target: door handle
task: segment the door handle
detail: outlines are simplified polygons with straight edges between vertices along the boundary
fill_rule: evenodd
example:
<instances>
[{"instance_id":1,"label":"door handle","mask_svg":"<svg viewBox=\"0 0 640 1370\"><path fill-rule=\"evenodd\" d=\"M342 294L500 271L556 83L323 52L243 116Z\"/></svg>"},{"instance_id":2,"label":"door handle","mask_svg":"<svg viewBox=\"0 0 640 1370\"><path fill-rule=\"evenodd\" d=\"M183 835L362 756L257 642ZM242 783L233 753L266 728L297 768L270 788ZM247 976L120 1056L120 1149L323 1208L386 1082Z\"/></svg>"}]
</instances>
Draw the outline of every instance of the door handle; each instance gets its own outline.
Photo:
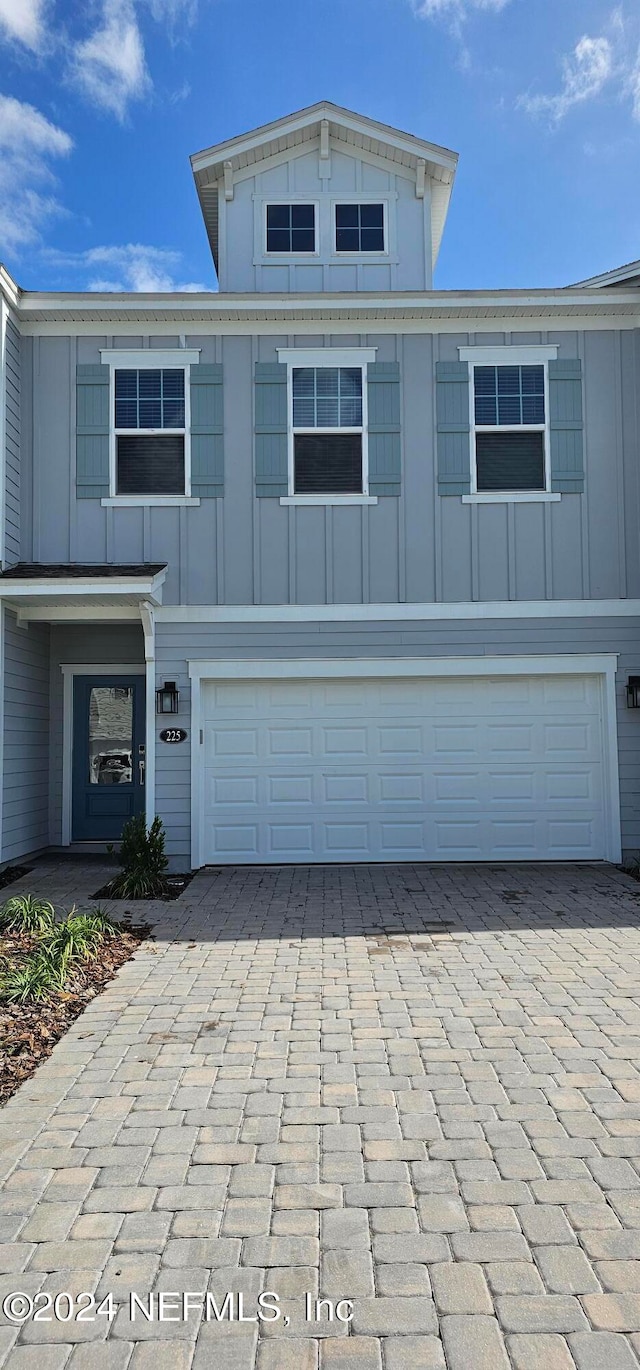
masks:
<instances>
[{"instance_id":1,"label":"door handle","mask_svg":"<svg viewBox=\"0 0 640 1370\"><path fill-rule=\"evenodd\" d=\"M145 761L141 759L138 761L139 775L139 783L142 787L145 782Z\"/></svg>"}]
</instances>

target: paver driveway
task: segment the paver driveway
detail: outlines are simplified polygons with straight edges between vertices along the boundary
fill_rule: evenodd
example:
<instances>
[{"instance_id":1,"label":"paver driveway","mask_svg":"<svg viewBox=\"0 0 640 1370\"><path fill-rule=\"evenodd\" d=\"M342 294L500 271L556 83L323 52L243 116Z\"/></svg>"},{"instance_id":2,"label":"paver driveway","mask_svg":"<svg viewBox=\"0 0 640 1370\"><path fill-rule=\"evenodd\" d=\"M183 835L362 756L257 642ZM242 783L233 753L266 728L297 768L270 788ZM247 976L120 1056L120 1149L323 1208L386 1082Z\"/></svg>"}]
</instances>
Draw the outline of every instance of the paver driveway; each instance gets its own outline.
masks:
<instances>
[{"instance_id":1,"label":"paver driveway","mask_svg":"<svg viewBox=\"0 0 640 1370\"><path fill-rule=\"evenodd\" d=\"M0 1326L0 1346L12 1370L185 1368L221 1370L428 1370L498 1370L511 1364L519 1370L627 1370L640 1352L640 884L609 867L421 867L234 869L201 873L176 904L152 906L157 940L146 944L0 1115L4 1183L1 1191L2 1292L111 1291L120 1306L114 1320L28 1322L20 1329ZM243 1291L245 1316L253 1316L258 1291L275 1290L290 1321L229 1323L201 1317L199 1302L183 1322L177 1294L207 1290L222 1304L226 1291ZM68 899L96 888L102 873L51 861L21 883ZM327 1299L353 1299L352 1322L306 1322L301 1295L319 1289ZM164 1321L130 1318L129 1291L167 1293Z\"/></svg>"}]
</instances>

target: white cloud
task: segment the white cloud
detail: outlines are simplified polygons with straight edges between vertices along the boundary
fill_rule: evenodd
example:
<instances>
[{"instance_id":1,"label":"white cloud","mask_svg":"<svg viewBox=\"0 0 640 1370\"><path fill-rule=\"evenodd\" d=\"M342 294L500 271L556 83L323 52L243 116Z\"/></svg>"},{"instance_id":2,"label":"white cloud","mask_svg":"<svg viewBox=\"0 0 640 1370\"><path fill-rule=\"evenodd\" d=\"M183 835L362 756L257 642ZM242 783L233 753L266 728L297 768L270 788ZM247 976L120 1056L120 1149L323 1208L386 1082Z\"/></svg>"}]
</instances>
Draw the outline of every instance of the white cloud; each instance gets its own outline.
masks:
<instances>
[{"instance_id":1,"label":"white cloud","mask_svg":"<svg viewBox=\"0 0 640 1370\"><path fill-rule=\"evenodd\" d=\"M178 274L182 259L180 252L139 244L126 244L119 246L100 246L78 253L49 251L45 254L49 264L81 274L88 290L117 292L126 291L153 293L181 291L193 293L211 288L199 282L183 282Z\"/></svg>"},{"instance_id":2,"label":"white cloud","mask_svg":"<svg viewBox=\"0 0 640 1370\"><path fill-rule=\"evenodd\" d=\"M25 245L37 242L45 218L64 212L55 197L55 179L49 165L50 159L67 155L72 149L72 141L67 133L52 123L34 107L11 97L0 95L0 241L5 251L13 254Z\"/></svg>"},{"instance_id":3,"label":"white cloud","mask_svg":"<svg viewBox=\"0 0 640 1370\"><path fill-rule=\"evenodd\" d=\"M605 37L592 38L584 34L577 43L572 53L563 59L563 79L561 91L555 95L521 95L517 104L533 115L547 114L553 123L561 121L573 106L597 97L613 76L615 70L614 53L611 41Z\"/></svg>"},{"instance_id":4,"label":"white cloud","mask_svg":"<svg viewBox=\"0 0 640 1370\"><path fill-rule=\"evenodd\" d=\"M628 75L627 84L627 92L631 99L632 103L632 111L634 119L640 122L640 49L639 47L635 61Z\"/></svg>"},{"instance_id":5,"label":"white cloud","mask_svg":"<svg viewBox=\"0 0 640 1370\"><path fill-rule=\"evenodd\" d=\"M442 18L451 19L458 22L467 17L473 11L480 11L497 13L504 9L509 4L511 0L412 0L413 9L417 16L423 18Z\"/></svg>"},{"instance_id":6,"label":"white cloud","mask_svg":"<svg viewBox=\"0 0 640 1370\"><path fill-rule=\"evenodd\" d=\"M166 23L172 28L179 23L192 24L195 20L197 9L197 0L146 0L153 19L160 23Z\"/></svg>"},{"instance_id":7,"label":"white cloud","mask_svg":"<svg viewBox=\"0 0 640 1370\"><path fill-rule=\"evenodd\" d=\"M41 48L45 34L45 13L46 0L0 0L0 35L19 42L33 51L37 51Z\"/></svg>"},{"instance_id":8,"label":"white cloud","mask_svg":"<svg viewBox=\"0 0 640 1370\"><path fill-rule=\"evenodd\" d=\"M86 39L76 44L72 54L72 76L90 101L122 120L125 116L129 102L143 97L150 87L150 79L147 69L142 38L138 24L133 0L104 0L100 26Z\"/></svg>"}]
</instances>

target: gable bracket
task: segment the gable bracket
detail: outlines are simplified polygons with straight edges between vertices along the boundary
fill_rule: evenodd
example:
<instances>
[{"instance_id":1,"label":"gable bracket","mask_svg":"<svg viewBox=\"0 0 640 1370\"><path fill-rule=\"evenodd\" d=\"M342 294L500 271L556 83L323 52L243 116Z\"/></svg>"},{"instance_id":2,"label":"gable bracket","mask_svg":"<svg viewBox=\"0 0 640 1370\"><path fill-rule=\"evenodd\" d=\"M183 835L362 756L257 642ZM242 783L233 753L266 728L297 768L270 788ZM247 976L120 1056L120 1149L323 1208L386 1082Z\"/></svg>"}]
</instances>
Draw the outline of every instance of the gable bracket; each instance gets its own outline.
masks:
<instances>
[{"instance_id":1,"label":"gable bracket","mask_svg":"<svg viewBox=\"0 0 640 1370\"><path fill-rule=\"evenodd\" d=\"M424 159L419 159L417 163L416 172L416 197L423 200L425 196L426 178L426 163Z\"/></svg>"},{"instance_id":2,"label":"gable bracket","mask_svg":"<svg viewBox=\"0 0 640 1370\"><path fill-rule=\"evenodd\" d=\"M234 188L233 169L231 161L225 161L223 166L224 180L224 186L225 200L230 201L234 199Z\"/></svg>"},{"instance_id":3,"label":"gable bracket","mask_svg":"<svg viewBox=\"0 0 640 1370\"><path fill-rule=\"evenodd\" d=\"M330 127L328 119L321 119L320 124L319 170L319 177L324 180L329 178L331 174L330 141Z\"/></svg>"}]
</instances>

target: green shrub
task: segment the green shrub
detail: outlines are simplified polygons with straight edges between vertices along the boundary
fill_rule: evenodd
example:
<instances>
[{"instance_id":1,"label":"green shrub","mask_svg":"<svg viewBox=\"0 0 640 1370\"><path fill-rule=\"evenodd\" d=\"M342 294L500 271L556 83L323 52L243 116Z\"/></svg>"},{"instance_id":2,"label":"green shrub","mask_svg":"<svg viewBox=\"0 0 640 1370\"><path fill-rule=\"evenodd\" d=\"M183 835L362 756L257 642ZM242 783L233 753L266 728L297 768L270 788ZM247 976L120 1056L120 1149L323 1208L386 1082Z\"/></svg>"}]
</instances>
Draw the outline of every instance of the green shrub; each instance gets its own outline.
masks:
<instances>
[{"instance_id":1,"label":"green shrub","mask_svg":"<svg viewBox=\"0 0 640 1370\"><path fill-rule=\"evenodd\" d=\"M105 939L116 935L117 929L108 917L100 910L90 913L78 913L74 906L63 921L44 924L38 936L38 946L21 965L4 970L0 975L0 1000L17 1003L40 1002L64 988L74 966L97 956L100 946Z\"/></svg>"},{"instance_id":2,"label":"green shrub","mask_svg":"<svg viewBox=\"0 0 640 1370\"><path fill-rule=\"evenodd\" d=\"M0 999L15 1003L40 1002L47 999L60 987L56 968L45 953L39 951L34 953L20 966L13 967L3 974L0 983Z\"/></svg>"},{"instance_id":3,"label":"green shrub","mask_svg":"<svg viewBox=\"0 0 640 1370\"><path fill-rule=\"evenodd\" d=\"M31 894L13 896L0 908L0 928L9 932L42 935L52 927L55 921L55 909L49 901L43 900Z\"/></svg>"},{"instance_id":4,"label":"green shrub","mask_svg":"<svg viewBox=\"0 0 640 1370\"><path fill-rule=\"evenodd\" d=\"M111 882L110 893L112 897L137 899L144 898L162 898L167 896L169 889L165 875L169 863L165 851L165 832L160 817L156 816L147 831L144 814L132 817L124 826L119 857L122 872Z\"/></svg>"}]
</instances>

